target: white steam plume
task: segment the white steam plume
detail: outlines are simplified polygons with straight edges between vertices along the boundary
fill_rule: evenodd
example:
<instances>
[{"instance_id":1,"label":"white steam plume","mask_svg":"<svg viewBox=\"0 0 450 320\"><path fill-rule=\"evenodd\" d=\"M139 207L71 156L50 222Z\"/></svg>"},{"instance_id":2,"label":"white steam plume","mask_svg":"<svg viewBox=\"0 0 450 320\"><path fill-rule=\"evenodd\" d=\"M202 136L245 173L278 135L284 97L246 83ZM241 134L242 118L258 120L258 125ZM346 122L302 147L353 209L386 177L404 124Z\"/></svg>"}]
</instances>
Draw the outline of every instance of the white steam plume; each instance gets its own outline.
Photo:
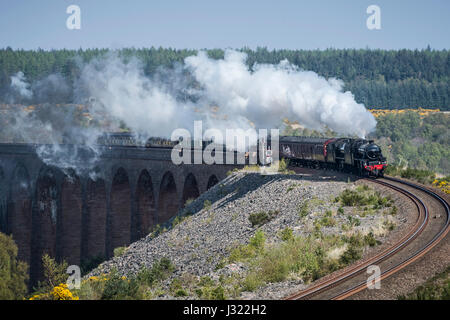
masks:
<instances>
[{"instance_id":1,"label":"white steam plume","mask_svg":"<svg viewBox=\"0 0 450 320\"><path fill-rule=\"evenodd\" d=\"M11 89L22 97L27 99L31 98L33 94L31 90L29 89L29 85L26 81L26 79L23 72L19 70L15 75L11 76Z\"/></svg>"},{"instance_id":2,"label":"white steam plume","mask_svg":"<svg viewBox=\"0 0 450 320\"><path fill-rule=\"evenodd\" d=\"M116 56L112 55L105 59L98 59L83 67L80 79L82 90L95 99L90 111L95 115L107 115L112 118L123 122L134 132L148 136L170 136L172 131L179 127L192 126L195 118L192 105L178 101L161 82L154 81L145 76L140 62L134 58L126 64Z\"/></svg>"},{"instance_id":3,"label":"white steam plume","mask_svg":"<svg viewBox=\"0 0 450 320\"><path fill-rule=\"evenodd\" d=\"M224 59L216 60L209 58L204 51L185 59L185 71L190 72L198 85L196 89L186 86L185 81L178 81L183 72L172 72L171 76L178 87L169 89L167 83L146 77L138 60L134 59L127 63L115 56L93 62L83 67L80 81L89 95L96 98L95 111L100 113L107 114L118 120L122 121L132 130L145 135L169 136L175 128L191 128L194 120L204 120L204 128L212 127L220 129L231 128L249 129L253 126L257 128L274 128L279 126L284 118L297 121L307 128L322 130L327 127L340 134L355 134L363 137L375 128L376 122L372 114L361 104L356 103L350 91L343 92L343 82L333 78L328 80L310 71L301 71L286 60L277 65L254 65L251 72L245 63L247 54L227 49ZM197 102L180 101L174 92L187 92L197 97ZM210 106L220 107L213 111Z\"/></svg>"},{"instance_id":4,"label":"white steam plume","mask_svg":"<svg viewBox=\"0 0 450 320\"><path fill-rule=\"evenodd\" d=\"M361 104L356 103L353 96L350 92L342 92L343 82L335 79L328 80L310 71L301 71L285 60L277 65L255 65L252 73L245 64L246 54L240 52L227 50L223 60L215 60L208 58L205 52L201 52L197 55L186 58L186 65L203 88L204 99L215 103L234 120L246 119L254 123L258 127L272 128L278 126L285 117L291 120L297 120L300 124L313 129L322 129L326 126L339 133L364 136L375 128L376 122L372 114Z\"/></svg>"}]
</instances>

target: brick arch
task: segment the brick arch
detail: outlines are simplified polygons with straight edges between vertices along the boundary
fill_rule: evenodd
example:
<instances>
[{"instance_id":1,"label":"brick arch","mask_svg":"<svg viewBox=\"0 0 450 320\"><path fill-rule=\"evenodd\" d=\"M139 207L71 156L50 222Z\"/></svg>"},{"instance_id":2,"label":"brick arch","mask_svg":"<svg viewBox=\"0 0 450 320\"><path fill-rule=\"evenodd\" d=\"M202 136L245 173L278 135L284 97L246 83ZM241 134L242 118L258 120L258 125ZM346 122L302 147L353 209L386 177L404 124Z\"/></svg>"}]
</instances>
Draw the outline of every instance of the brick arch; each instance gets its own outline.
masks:
<instances>
[{"instance_id":1,"label":"brick arch","mask_svg":"<svg viewBox=\"0 0 450 320\"><path fill-rule=\"evenodd\" d=\"M196 178L195 178L194 174L191 173L187 175L187 176L184 183L183 194L183 205L185 204L188 199L193 199L197 198L200 194L199 189Z\"/></svg>"},{"instance_id":2,"label":"brick arch","mask_svg":"<svg viewBox=\"0 0 450 320\"><path fill-rule=\"evenodd\" d=\"M33 279L38 280L42 278L42 268L41 259L43 254L47 254L52 257L57 257L56 241L57 237L58 213L58 191L55 173L51 168L44 168L40 173L36 185L36 215L33 219L33 239L31 265L30 264L31 272L36 276L32 276Z\"/></svg>"},{"instance_id":3,"label":"brick arch","mask_svg":"<svg viewBox=\"0 0 450 320\"><path fill-rule=\"evenodd\" d=\"M30 264L31 262L32 221L32 204L29 175L27 169L22 165L20 164L14 169L11 182L10 199L8 206L7 219L8 224L7 229L12 235L18 247L18 259Z\"/></svg>"},{"instance_id":4,"label":"brick arch","mask_svg":"<svg viewBox=\"0 0 450 320\"><path fill-rule=\"evenodd\" d=\"M72 172L64 177L61 188L61 226L62 230L61 235L61 248L62 252L61 254L68 263L70 265L74 264L79 266L81 258L81 236L82 214L82 195L80 179Z\"/></svg>"},{"instance_id":5,"label":"brick arch","mask_svg":"<svg viewBox=\"0 0 450 320\"><path fill-rule=\"evenodd\" d=\"M100 258L104 258L106 255L106 232L107 210L107 198L106 185L104 180L100 179L94 180L90 179L87 181L86 192L86 208L85 233L86 239L84 247L85 249L85 259Z\"/></svg>"},{"instance_id":6,"label":"brick arch","mask_svg":"<svg viewBox=\"0 0 450 320\"><path fill-rule=\"evenodd\" d=\"M164 174L161 182L159 194L158 205L158 223L163 223L168 220L178 212L179 206L179 202L177 194L177 189L174 177L172 173L169 171Z\"/></svg>"},{"instance_id":7,"label":"brick arch","mask_svg":"<svg viewBox=\"0 0 450 320\"><path fill-rule=\"evenodd\" d=\"M116 172L112 181L111 194L111 202L110 200L111 208L111 248L112 250L117 247L128 245L131 239L131 191L128 173L127 173L125 169L121 167Z\"/></svg>"},{"instance_id":8,"label":"brick arch","mask_svg":"<svg viewBox=\"0 0 450 320\"><path fill-rule=\"evenodd\" d=\"M156 211L155 204L155 198L153 188L152 179L148 171L144 169L140 174L138 180L136 190L136 219L134 220L135 226L133 229L136 230L136 234L133 237L133 241L137 240L143 237L148 234L149 230L153 227L153 223L155 218Z\"/></svg>"},{"instance_id":9,"label":"brick arch","mask_svg":"<svg viewBox=\"0 0 450 320\"><path fill-rule=\"evenodd\" d=\"M207 189L208 190L218 183L219 181L217 177L214 174L210 176L208 180Z\"/></svg>"}]
</instances>

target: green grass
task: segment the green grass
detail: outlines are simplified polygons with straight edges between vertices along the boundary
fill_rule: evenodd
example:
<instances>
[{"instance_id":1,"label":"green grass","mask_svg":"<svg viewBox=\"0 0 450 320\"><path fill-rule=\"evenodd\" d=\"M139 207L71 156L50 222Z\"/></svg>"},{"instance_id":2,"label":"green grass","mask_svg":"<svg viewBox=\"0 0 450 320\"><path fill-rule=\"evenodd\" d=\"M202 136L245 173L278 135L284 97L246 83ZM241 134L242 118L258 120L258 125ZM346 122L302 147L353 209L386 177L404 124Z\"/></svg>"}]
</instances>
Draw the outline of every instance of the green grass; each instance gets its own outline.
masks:
<instances>
[{"instance_id":1,"label":"green grass","mask_svg":"<svg viewBox=\"0 0 450 320\"><path fill-rule=\"evenodd\" d=\"M320 224L325 227L332 227L336 225L336 220L334 218L327 216L320 218Z\"/></svg>"},{"instance_id":2,"label":"green grass","mask_svg":"<svg viewBox=\"0 0 450 320\"><path fill-rule=\"evenodd\" d=\"M242 261L248 264L250 268L244 279L240 280L241 289L245 291L253 291L266 284L284 281L291 278L301 278L306 282L313 281L325 275L358 260L361 256L363 246L374 244L373 234L365 238L359 234L348 237L334 235L324 236L317 238L313 236L293 236L290 229L286 228L281 233L283 241L275 243L265 243L265 239L264 235L261 231L250 240L249 244L238 247L233 250L230 256L230 262ZM346 250L339 259L328 258L326 252L342 245L347 244Z\"/></svg>"},{"instance_id":3,"label":"green grass","mask_svg":"<svg viewBox=\"0 0 450 320\"><path fill-rule=\"evenodd\" d=\"M300 218L304 218L305 217L309 214L309 203L310 202L306 201L302 203L299 208L299 214Z\"/></svg>"},{"instance_id":4,"label":"green grass","mask_svg":"<svg viewBox=\"0 0 450 320\"><path fill-rule=\"evenodd\" d=\"M174 272L175 268L172 262L166 258L162 258L154 263L151 268L142 267L140 271L136 274L128 277L122 276L114 269L107 274L95 279L83 280L80 288L73 292L83 300L136 300L148 298L152 296L152 291L158 287L162 281L166 279Z\"/></svg>"},{"instance_id":5,"label":"green grass","mask_svg":"<svg viewBox=\"0 0 450 320\"><path fill-rule=\"evenodd\" d=\"M443 273L439 274L434 277L430 279L424 284L420 286L411 293L405 296L399 296L398 299L403 300L450 300L450 265Z\"/></svg>"},{"instance_id":6,"label":"green grass","mask_svg":"<svg viewBox=\"0 0 450 320\"><path fill-rule=\"evenodd\" d=\"M242 245L237 247L232 250L229 257L229 261L232 262L247 260L256 256L264 250L264 247L266 238L264 232L260 230L257 230L254 236L250 238L248 245Z\"/></svg>"},{"instance_id":7,"label":"green grass","mask_svg":"<svg viewBox=\"0 0 450 320\"><path fill-rule=\"evenodd\" d=\"M404 169L391 165L386 168L385 173L385 174L395 176L399 176L403 178L415 180L419 182L424 184L429 183L430 185L435 178L436 176L437 175L433 172L428 170L424 170L411 168Z\"/></svg>"},{"instance_id":8,"label":"green grass","mask_svg":"<svg viewBox=\"0 0 450 320\"><path fill-rule=\"evenodd\" d=\"M208 211L209 210L210 210L212 205L210 200L205 200L203 205L203 209Z\"/></svg>"},{"instance_id":9,"label":"green grass","mask_svg":"<svg viewBox=\"0 0 450 320\"><path fill-rule=\"evenodd\" d=\"M383 197L377 192L370 188L366 185L360 185L354 190L350 189L346 189L336 198L335 202L340 202L342 206L360 206L358 207L369 206L375 210L380 209L386 207L390 207L394 204L390 197Z\"/></svg>"},{"instance_id":10,"label":"green grass","mask_svg":"<svg viewBox=\"0 0 450 320\"><path fill-rule=\"evenodd\" d=\"M292 240L294 236L293 235L293 230L291 228L287 227L280 232L280 236L281 240L286 241Z\"/></svg>"},{"instance_id":11,"label":"green grass","mask_svg":"<svg viewBox=\"0 0 450 320\"><path fill-rule=\"evenodd\" d=\"M118 257L122 255L126 252L127 247L118 247L116 248L115 248L113 252L114 256L114 257Z\"/></svg>"}]
</instances>

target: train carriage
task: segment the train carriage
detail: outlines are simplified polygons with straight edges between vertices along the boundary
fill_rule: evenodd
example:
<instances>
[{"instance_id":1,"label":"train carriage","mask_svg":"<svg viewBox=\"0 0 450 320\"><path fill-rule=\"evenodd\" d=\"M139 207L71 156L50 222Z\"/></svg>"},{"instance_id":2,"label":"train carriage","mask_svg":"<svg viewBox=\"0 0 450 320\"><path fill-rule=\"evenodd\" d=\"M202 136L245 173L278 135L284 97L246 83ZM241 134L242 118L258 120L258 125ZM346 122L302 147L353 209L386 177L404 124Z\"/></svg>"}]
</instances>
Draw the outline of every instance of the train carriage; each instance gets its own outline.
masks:
<instances>
[{"instance_id":1,"label":"train carriage","mask_svg":"<svg viewBox=\"0 0 450 320\"><path fill-rule=\"evenodd\" d=\"M383 176L383 172L387 165L386 160L383 156L380 147L371 140L347 138L323 138L307 137L285 136L280 138L280 157L285 158L290 160L291 164L297 165L301 165L318 168L319 167L337 169L343 171L355 172L361 175Z\"/></svg>"}]
</instances>

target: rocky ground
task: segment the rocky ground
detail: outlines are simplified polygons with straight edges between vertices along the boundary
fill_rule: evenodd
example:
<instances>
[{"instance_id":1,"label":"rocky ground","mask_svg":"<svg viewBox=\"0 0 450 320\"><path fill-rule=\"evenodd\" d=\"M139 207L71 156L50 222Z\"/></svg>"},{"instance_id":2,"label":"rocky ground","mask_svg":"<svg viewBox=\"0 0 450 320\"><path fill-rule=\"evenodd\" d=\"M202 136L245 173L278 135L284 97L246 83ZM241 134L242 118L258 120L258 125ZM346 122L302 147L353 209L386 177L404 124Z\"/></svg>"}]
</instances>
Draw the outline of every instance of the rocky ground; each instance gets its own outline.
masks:
<instances>
[{"instance_id":1,"label":"rocky ground","mask_svg":"<svg viewBox=\"0 0 450 320\"><path fill-rule=\"evenodd\" d=\"M182 222L155 237L150 235L130 245L123 254L103 263L86 277L110 272L114 268L122 275L129 275L138 272L142 266L151 267L154 262L163 257L170 258L176 269L171 278L162 283L158 293L154 298L167 299L173 298L168 289L173 278L199 277L207 275L214 280L235 274L245 276L248 266L242 262L226 263L231 249L248 242L258 228L249 221L250 214L261 212L275 212L273 219L259 227L264 233L268 243L280 242L280 232L287 227L293 230L294 235L308 235L314 232L315 222L324 217L327 211L331 211L335 222L333 226L322 226L321 230L324 235L358 232L365 234L372 232L380 243L387 242L390 233L387 225L402 226L409 219L399 205L399 214L390 215L386 212L389 208L373 210L367 213L356 207L345 207L339 212L340 205L333 200L345 189L355 189L361 181L352 181L347 176L333 172L317 171L313 173L264 175L243 172L233 173L187 206L179 215L190 213ZM291 279L287 281L270 284L252 292L241 292L234 298L247 299L279 299L306 286L301 279ZM361 224L348 228L349 215L359 220ZM341 255L344 248L336 248L326 254L337 256ZM307 201L307 214L301 214L301 209ZM192 294L182 298L198 298ZM365 254L374 248L366 247ZM382 194L387 190L379 189ZM396 205L398 199L393 198ZM370 188L377 188L376 184Z\"/></svg>"}]
</instances>

